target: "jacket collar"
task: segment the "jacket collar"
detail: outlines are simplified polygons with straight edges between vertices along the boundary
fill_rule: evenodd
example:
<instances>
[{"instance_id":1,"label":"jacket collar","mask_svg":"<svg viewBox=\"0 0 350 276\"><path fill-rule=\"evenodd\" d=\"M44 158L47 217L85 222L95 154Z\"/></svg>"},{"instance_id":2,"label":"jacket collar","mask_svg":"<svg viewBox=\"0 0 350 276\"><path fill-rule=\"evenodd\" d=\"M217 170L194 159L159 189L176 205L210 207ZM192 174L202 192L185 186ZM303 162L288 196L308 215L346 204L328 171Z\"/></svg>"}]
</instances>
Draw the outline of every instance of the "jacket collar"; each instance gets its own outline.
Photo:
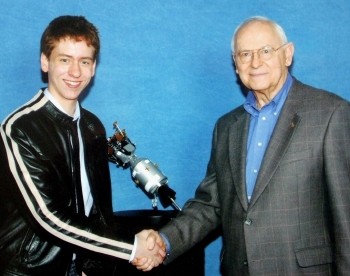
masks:
<instances>
[{"instance_id":1,"label":"jacket collar","mask_svg":"<svg viewBox=\"0 0 350 276\"><path fill-rule=\"evenodd\" d=\"M75 120L80 118L82 114L80 105L77 102L78 110L78 118L74 118L65 113L54 100L52 100L53 97L46 94L47 89L42 89L41 91L42 93L48 100L44 107L47 111L49 115L52 118L56 121L66 125L72 125L72 124Z\"/></svg>"},{"instance_id":2,"label":"jacket collar","mask_svg":"<svg viewBox=\"0 0 350 276\"><path fill-rule=\"evenodd\" d=\"M71 117L72 116L68 115L64 109L60 104L54 97L48 89L49 88L46 88L43 93L55 107L63 113ZM75 112L72 118L73 121L79 120L80 118L80 106L78 100L76 103Z\"/></svg>"},{"instance_id":3,"label":"jacket collar","mask_svg":"<svg viewBox=\"0 0 350 276\"><path fill-rule=\"evenodd\" d=\"M243 208L246 210L253 206L272 178L287 149L301 119L298 113L302 98L299 94L300 83L295 79L281 112L272 135L262 163L251 200L249 204L248 203L246 192L246 180L245 176L247 155L246 154L248 133L249 129L249 113L243 112L236 113L236 119L229 129L229 146L230 164L234 185Z\"/></svg>"}]
</instances>

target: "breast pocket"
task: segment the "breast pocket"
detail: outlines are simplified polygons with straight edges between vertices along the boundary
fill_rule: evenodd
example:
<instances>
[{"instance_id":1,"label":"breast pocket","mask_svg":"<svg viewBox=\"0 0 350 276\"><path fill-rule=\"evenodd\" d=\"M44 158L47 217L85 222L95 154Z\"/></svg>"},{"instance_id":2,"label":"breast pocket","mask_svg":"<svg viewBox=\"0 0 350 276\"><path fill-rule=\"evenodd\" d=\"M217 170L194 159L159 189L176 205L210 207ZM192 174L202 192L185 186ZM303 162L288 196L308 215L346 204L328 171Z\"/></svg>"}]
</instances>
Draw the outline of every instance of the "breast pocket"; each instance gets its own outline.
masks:
<instances>
[{"instance_id":1,"label":"breast pocket","mask_svg":"<svg viewBox=\"0 0 350 276\"><path fill-rule=\"evenodd\" d=\"M302 160L308 160L313 158L313 153L311 148L305 147L301 147L295 148L295 147L293 148L288 150L285 155L283 159L282 164L296 162Z\"/></svg>"}]
</instances>

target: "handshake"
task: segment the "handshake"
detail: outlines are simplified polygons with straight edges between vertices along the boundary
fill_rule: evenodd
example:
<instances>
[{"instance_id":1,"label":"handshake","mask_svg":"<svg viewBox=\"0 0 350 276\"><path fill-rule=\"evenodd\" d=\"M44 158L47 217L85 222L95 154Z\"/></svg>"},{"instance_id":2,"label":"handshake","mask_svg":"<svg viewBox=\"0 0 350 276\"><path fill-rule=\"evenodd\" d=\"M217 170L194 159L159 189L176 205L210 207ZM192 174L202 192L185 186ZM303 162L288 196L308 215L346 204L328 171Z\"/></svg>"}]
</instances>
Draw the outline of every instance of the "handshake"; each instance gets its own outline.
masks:
<instances>
[{"instance_id":1,"label":"handshake","mask_svg":"<svg viewBox=\"0 0 350 276\"><path fill-rule=\"evenodd\" d=\"M163 262L166 256L166 245L158 232L154 230L144 230L136 234L136 240L135 244L136 248L135 255L134 259L130 262L138 269L144 271L149 271Z\"/></svg>"}]
</instances>

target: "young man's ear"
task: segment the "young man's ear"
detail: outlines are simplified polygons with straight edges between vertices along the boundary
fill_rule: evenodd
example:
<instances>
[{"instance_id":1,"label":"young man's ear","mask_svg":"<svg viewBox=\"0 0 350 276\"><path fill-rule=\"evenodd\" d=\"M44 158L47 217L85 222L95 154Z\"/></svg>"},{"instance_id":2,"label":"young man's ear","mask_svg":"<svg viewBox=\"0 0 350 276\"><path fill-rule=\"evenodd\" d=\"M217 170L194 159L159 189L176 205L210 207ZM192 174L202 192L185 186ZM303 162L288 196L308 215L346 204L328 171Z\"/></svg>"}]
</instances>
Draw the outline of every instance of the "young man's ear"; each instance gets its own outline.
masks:
<instances>
[{"instance_id":1,"label":"young man's ear","mask_svg":"<svg viewBox=\"0 0 350 276\"><path fill-rule=\"evenodd\" d=\"M93 67L92 78L95 74L96 70L96 64L97 62L95 58L93 65Z\"/></svg>"},{"instance_id":2,"label":"young man's ear","mask_svg":"<svg viewBox=\"0 0 350 276\"><path fill-rule=\"evenodd\" d=\"M40 60L41 64L41 70L46 73L48 72L48 59L42 52L41 54Z\"/></svg>"}]
</instances>

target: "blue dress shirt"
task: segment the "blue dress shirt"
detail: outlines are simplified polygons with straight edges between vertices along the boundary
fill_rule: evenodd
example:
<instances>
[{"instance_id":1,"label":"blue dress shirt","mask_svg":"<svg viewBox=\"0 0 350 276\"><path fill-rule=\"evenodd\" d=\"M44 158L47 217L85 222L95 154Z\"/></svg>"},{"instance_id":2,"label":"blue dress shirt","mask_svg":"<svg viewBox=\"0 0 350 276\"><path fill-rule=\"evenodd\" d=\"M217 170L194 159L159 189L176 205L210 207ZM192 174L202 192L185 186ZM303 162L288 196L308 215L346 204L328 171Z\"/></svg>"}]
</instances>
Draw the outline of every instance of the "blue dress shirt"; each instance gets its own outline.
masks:
<instances>
[{"instance_id":1,"label":"blue dress shirt","mask_svg":"<svg viewBox=\"0 0 350 276\"><path fill-rule=\"evenodd\" d=\"M246 175L246 185L248 201L251 199L261 164L267 147L274 128L293 81L293 79L289 73L286 80L286 81L281 89L273 99L259 110L256 105L256 100L252 91L249 91L244 105L245 110L251 115L249 129L247 145Z\"/></svg>"}]
</instances>

